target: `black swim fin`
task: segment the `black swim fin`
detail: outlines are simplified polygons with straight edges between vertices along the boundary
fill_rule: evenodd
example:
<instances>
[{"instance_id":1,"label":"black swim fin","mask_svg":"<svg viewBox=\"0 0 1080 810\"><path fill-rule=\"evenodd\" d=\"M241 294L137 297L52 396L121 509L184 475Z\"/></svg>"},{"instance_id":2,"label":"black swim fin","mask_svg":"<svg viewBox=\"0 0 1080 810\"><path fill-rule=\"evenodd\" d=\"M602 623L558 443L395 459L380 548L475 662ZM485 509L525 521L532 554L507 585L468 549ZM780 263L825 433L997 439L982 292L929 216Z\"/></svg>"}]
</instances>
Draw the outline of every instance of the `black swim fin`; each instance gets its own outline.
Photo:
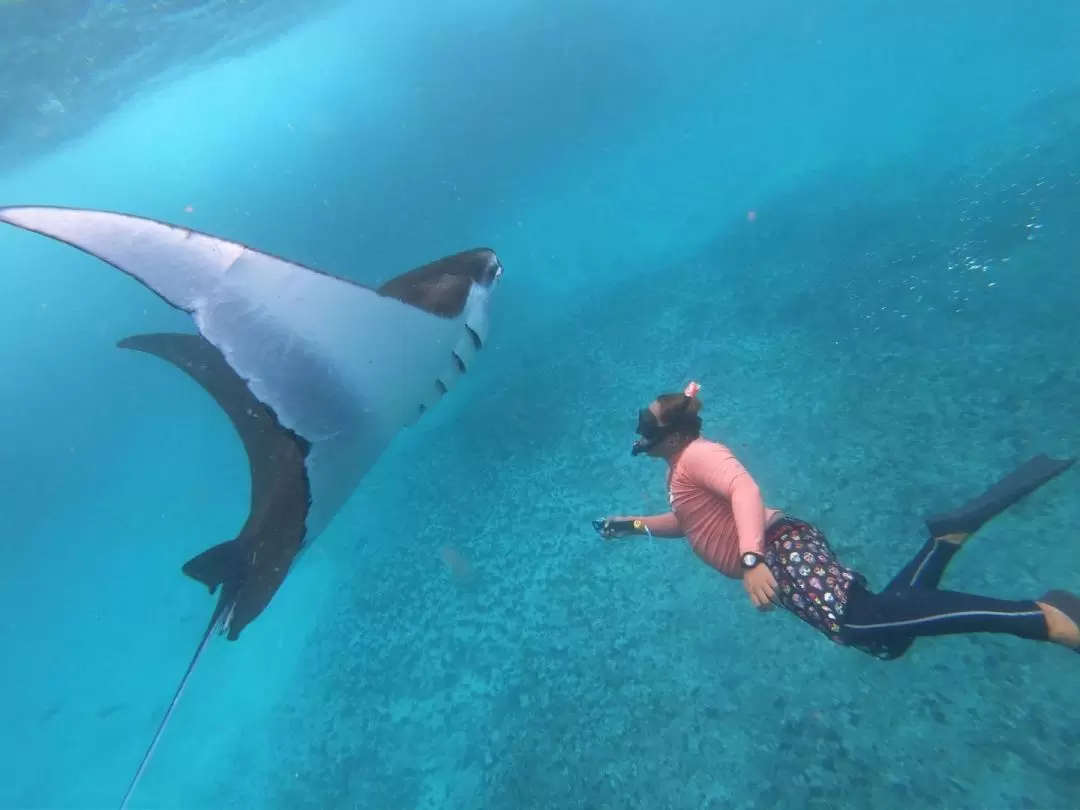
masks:
<instances>
[{"instance_id":1,"label":"black swim fin","mask_svg":"<svg viewBox=\"0 0 1080 810\"><path fill-rule=\"evenodd\" d=\"M929 517L925 521L932 537L937 537L952 534L973 534L993 518L1072 466L1076 459L1055 460L1044 454L1039 454L1022 465L1004 478L990 486L984 493L955 510Z\"/></svg>"}]
</instances>

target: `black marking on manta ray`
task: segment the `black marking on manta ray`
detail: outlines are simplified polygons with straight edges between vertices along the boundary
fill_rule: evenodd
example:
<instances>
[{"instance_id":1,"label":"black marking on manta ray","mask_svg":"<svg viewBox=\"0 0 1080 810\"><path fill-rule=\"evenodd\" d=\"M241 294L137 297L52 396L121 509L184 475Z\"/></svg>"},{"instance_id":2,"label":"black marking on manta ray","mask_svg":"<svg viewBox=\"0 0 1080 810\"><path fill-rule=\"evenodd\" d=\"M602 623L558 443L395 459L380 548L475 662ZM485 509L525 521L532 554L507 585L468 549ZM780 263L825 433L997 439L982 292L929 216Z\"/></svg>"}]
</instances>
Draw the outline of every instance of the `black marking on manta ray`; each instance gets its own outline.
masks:
<instances>
[{"instance_id":1,"label":"black marking on manta ray","mask_svg":"<svg viewBox=\"0 0 1080 810\"><path fill-rule=\"evenodd\" d=\"M33 208L82 213L91 210L95 213L104 214L154 223L179 232L183 233L186 240L198 235L212 240L236 245L251 253L263 255L325 277L340 281L374 293L383 298L393 298L408 306L414 306L397 297L385 294L378 288L304 264L290 258L253 247L243 242L147 216L137 216L130 213L107 209L87 209L71 206L49 205L5 205L0 208L0 213L8 209ZM77 245L44 232L35 228L18 225L21 229L38 234L70 246L98 260L106 263L139 282L171 307L192 316L195 314L193 310L178 306L169 301L145 282L117 265ZM466 324L476 347L480 348L479 336ZM438 317L452 319L438 313L428 312ZM479 250L492 250L489 248L479 248Z\"/></svg>"},{"instance_id":2,"label":"black marking on manta ray","mask_svg":"<svg viewBox=\"0 0 1080 810\"><path fill-rule=\"evenodd\" d=\"M482 348L482 342L477 332L470 326L466 323L465 328L470 336L474 346L474 348L478 350Z\"/></svg>"},{"instance_id":3,"label":"black marking on manta ray","mask_svg":"<svg viewBox=\"0 0 1080 810\"><path fill-rule=\"evenodd\" d=\"M440 394L446 394L448 391L447 387L441 379L436 379L436 387Z\"/></svg>"},{"instance_id":4,"label":"black marking on manta ray","mask_svg":"<svg viewBox=\"0 0 1080 810\"><path fill-rule=\"evenodd\" d=\"M466 367L463 361L456 351L451 354L452 355L460 372L464 374L466 371Z\"/></svg>"}]
</instances>

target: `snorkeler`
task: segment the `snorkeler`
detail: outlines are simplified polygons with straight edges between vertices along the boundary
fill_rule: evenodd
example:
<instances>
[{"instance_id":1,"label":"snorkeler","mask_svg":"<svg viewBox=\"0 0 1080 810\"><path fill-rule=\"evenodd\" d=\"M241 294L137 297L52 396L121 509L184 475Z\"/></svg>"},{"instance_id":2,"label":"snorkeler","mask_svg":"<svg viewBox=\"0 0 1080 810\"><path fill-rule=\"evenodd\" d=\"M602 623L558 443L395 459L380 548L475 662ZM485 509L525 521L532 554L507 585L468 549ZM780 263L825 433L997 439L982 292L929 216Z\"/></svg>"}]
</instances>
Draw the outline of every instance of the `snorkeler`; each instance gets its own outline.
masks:
<instances>
[{"instance_id":1,"label":"snorkeler","mask_svg":"<svg viewBox=\"0 0 1080 810\"><path fill-rule=\"evenodd\" d=\"M696 555L729 577L741 580L755 607L765 611L779 604L835 642L886 660L900 658L918 637L970 633L1001 633L1037 641L1052 641L1080 653L1080 597L1064 591L1050 591L1036 600L1010 601L937 588L944 570L964 542L995 516L1070 467L1075 459L1058 461L1039 454L958 510L926 520L930 536L919 551L882 592L871 591L864 576L839 562L820 528L766 506L756 482L726 446L701 437L699 386L692 382L683 393L664 394L640 413L633 453L664 459L668 464L667 486L671 512L641 517L615 517L593 522L597 531L607 539L632 535L688 539Z\"/></svg>"}]
</instances>

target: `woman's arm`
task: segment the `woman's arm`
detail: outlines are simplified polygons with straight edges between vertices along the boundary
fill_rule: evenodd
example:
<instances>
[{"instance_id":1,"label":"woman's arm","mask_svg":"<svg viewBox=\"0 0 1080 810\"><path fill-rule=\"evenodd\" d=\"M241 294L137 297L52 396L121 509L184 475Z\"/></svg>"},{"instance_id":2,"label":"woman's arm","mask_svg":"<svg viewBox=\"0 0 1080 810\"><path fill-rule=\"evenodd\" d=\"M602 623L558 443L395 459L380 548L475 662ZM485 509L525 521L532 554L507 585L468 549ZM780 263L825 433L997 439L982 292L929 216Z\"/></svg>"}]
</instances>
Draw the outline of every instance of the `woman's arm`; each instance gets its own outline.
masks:
<instances>
[{"instance_id":1,"label":"woman's arm","mask_svg":"<svg viewBox=\"0 0 1080 810\"><path fill-rule=\"evenodd\" d=\"M613 517L606 519L611 523L638 521L643 525L644 529L630 529L613 531L607 536L643 535L647 534L658 538L680 538L684 536L673 513L668 513L649 516L623 516Z\"/></svg>"},{"instance_id":2,"label":"woman's arm","mask_svg":"<svg viewBox=\"0 0 1080 810\"><path fill-rule=\"evenodd\" d=\"M640 517L639 518L653 536L665 538L680 538L684 536L682 531L673 512L668 512L663 514Z\"/></svg>"}]
</instances>

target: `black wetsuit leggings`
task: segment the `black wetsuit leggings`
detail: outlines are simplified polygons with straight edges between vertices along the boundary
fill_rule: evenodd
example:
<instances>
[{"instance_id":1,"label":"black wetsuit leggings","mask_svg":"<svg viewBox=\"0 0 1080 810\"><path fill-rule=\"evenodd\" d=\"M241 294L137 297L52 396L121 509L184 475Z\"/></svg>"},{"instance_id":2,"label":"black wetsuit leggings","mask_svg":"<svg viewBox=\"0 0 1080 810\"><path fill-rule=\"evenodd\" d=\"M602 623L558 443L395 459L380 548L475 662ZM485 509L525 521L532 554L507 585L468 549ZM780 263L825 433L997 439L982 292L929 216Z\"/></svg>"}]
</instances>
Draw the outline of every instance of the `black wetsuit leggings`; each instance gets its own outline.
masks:
<instances>
[{"instance_id":1,"label":"black wetsuit leggings","mask_svg":"<svg viewBox=\"0 0 1080 810\"><path fill-rule=\"evenodd\" d=\"M1045 616L1034 601L1011 601L938 589L941 577L960 546L930 539L880 594L867 589L864 576L840 563L823 532L811 523L786 516L767 528L764 557L778 584L777 600L788 610L833 640L883 659L902 657L918 637L970 633L1003 633L1038 641L1049 641Z\"/></svg>"},{"instance_id":2,"label":"black wetsuit leggings","mask_svg":"<svg viewBox=\"0 0 1080 810\"><path fill-rule=\"evenodd\" d=\"M840 638L842 642L884 659L894 659L903 655L918 637L970 633L1002 633L1032 640L1049 641L1045 616L1034 601L1014 601L939 589L938 585L946 568L961 546L930 538L881 593L874 593L856 581L849 590L846 614L841 624Z\"/></svg>"}]
</instances>

